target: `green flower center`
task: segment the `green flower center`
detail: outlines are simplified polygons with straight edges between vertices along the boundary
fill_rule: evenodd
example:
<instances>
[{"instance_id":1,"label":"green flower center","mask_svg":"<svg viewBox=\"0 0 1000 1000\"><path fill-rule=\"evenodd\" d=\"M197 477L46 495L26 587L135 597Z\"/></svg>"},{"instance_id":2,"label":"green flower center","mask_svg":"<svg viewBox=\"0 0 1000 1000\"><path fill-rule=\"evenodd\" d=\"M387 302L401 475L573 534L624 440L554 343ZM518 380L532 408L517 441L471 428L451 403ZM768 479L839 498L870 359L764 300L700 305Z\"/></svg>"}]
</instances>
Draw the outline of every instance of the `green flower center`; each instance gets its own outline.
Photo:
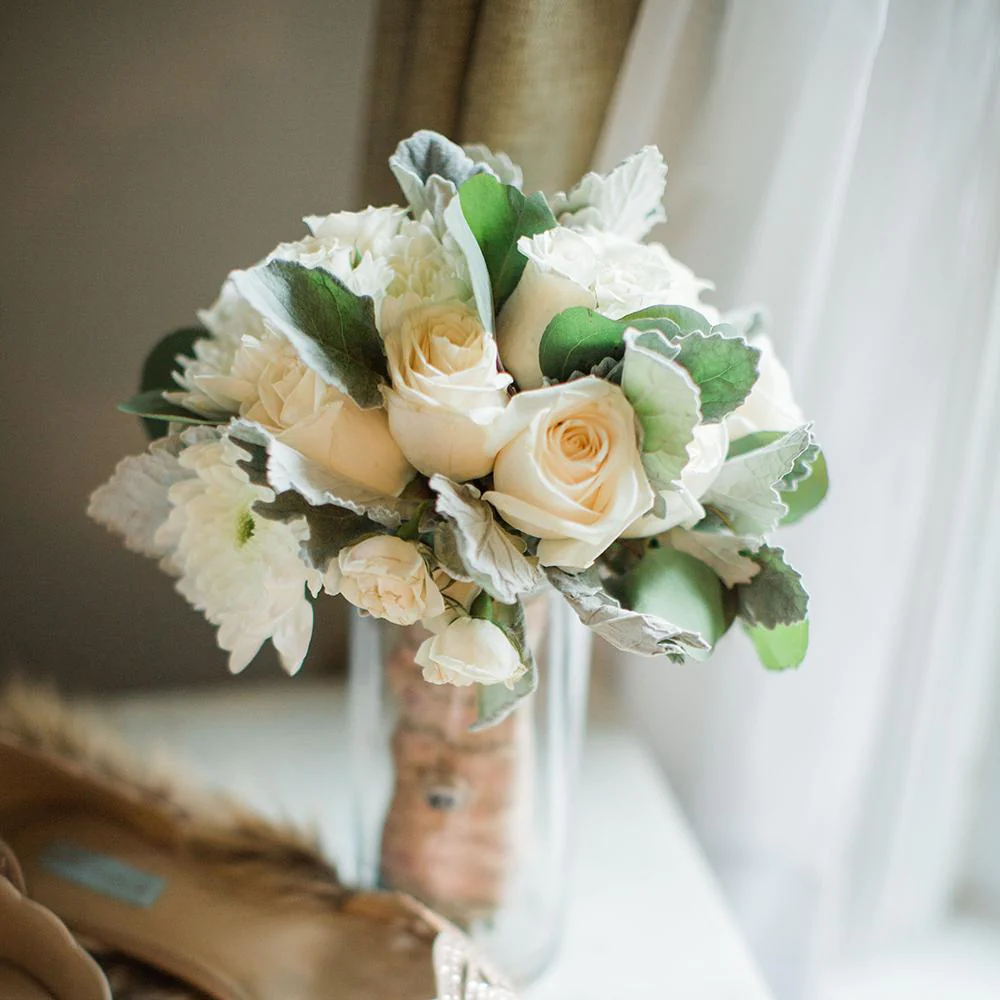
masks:
<instances>
[{"instance_id":1,"label":"green flower center","mask_svg":"<svg viewBox=\"0 0 1000 1000\"><path fill-rule=\"evenodd\" d=\"M237 527L237 545L241 547L245 546L253 536L255 531L255 521L251 512L248 507L242 511L238 520Z\"/></svg>"}]
</instances>

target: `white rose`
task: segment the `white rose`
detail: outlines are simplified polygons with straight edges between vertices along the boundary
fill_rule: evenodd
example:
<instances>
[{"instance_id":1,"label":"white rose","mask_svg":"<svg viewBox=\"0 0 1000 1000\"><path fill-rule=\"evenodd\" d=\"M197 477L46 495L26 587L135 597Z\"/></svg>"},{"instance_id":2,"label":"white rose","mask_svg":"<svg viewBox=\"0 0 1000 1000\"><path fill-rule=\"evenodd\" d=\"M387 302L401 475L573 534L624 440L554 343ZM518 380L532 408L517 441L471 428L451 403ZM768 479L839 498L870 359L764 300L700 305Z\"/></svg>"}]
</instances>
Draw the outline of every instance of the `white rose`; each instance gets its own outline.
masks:
<instances>
[{"instance_id":1,"label":"white rose","mask_svg":"<svg viewBox=\"0 0 1000 1000\"><path fill-rule=\"evenodd\" d=\"M511 526L541 539L537 552L540 564L575 569L585 569L635 520L650 509L655 498L643 470L637 443L637 429L632 409L619 387L592 376L569 383L519 394L509 408L515 412L529 412L528 425L499 452L494 469L494 489L483 494Z\"/></svg>"},{"instance_id":2,"label":"white rose","mask_svg":"<svg viewBox=\"0 0 1000 1000\"><path fill-rule=\"evenodd\" d=\"M502 418L508 399L509 376L499 371L495 339L483 328L474 309L460 302L414 305L412 296L405 303L387 302L384 315L385 341L392 386L384 391L391 433L409 462L427 477L438 472L457 482L488 475L500 446L505 442Z\"/></svg>"},{"instance_id":3,"label":"white rose","mask_svg":"<svg viewBox=\"0 0 1000 1000\"><path fill-rule=\"evenodd\" d=\"M510 687L526 670L517 652L503 631L490 621L468 617L461 617L453 622L443 631L426 639L419 648L414 659L422 668L425 681L436 684L450 683L457 686L466 686L476 683L487 685L503 683Z\"/></svg>"},{"instance_id":4,"label":"white rose","mask_svg":"<svg viewBox=\"0 0 1000 1000\"><path fill-rule=\"evenodd\" d=\"M750 338L749 343L761 352L758 368L758 378L745 402L726 418L730 439L734 440L759 431L789 431L805 423L804 415L794 399L789 375L778 358L770 339L764 335L758 335Z\"/></svg>"},{"instance_id":5,"label":"white rose","mask_svg":"<svg viewBox=\"0 0 1000 1000\"><path fill-rule=\"evenodd\" d=\"M414 472L390 433L387 415L383 409L361 409L347 396L328 384L302 362L291 343L284 336L268 331L261 338L245 335L234 359L231 372L202 380L202 390L235 399L240 415L263 426L280 441L323 468L385 494L397 495L412 477Z\"/></svg>"},{"instance_id":6,"label":"white rose","mask_svg":"<svg viewBox=\"0 0 1000 1000\"><path fill-rule=\"evenodd\" d=\"M538 361L538 348L543 332L555 314L572 306L588 306L614 319L655 304L685 305L699 310L715 321L716 310L700 302L700 294L713 285L696 277L688 267L673 259L661 244L641 244L614 234L591 228L580 230L558 227L533 237L521 237L517 246L529 260L521 279L498 318L498 342L504 366L512 373L521 389L536 388L543 383Z\"/></svg>"},{"instance_id":7,"label":"white rose","mask_svg":"<svg viewBox=\"0 0 1000 1000\"><path fill-rule=\"evenodd\" d=\"M324 580L324 589L331 594L341 593L351 603L375 616L403 626L412 625L424 618L444 614L445 606L440 590L432 578L418 549L414 544L394 536L377 535L341 550L328 568Z\"/></svg>"},{"instance_id":8,"label":"white rose","mask_svg":"<svg viewBox=\"0 0 1000 1000\"><path fill-rule=\"evenodd\" d=\"M639 518L623 533L623 537L636 538L660 534L676 526L692 527L705 516L704 509L698 501L706 493L717 477L727 456L729 439L726 427L723 423L701 424L694 429L694 438L687 448L689 460L681 474L681 490L662 492L666 505L666 514L662 517L657 517L650 513Z\"/></svg>"}]
</instances>

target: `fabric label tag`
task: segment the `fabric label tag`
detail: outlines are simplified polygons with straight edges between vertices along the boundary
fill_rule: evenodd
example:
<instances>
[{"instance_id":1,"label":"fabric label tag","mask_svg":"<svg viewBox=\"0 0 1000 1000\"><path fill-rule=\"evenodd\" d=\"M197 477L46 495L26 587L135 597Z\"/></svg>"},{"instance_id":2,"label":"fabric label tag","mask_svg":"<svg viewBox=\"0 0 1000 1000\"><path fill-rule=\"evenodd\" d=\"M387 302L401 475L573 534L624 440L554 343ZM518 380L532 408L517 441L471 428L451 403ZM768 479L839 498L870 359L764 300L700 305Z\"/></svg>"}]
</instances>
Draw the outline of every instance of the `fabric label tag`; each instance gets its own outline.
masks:
<instances>
[{"instance_id":1,"label":"fabric label tag","mask_svg":"<svg viewBox=\"0 0 1000 1000\"><path fill-rule=\"evenodd\" d=\"M112 857L98 853L65 841L54 841L45 846L39 858L41 867L58 877L138 908L148 908L156 902L166 885L165 880L157 875L142 871Z\"/></svg>"}]
</instances>

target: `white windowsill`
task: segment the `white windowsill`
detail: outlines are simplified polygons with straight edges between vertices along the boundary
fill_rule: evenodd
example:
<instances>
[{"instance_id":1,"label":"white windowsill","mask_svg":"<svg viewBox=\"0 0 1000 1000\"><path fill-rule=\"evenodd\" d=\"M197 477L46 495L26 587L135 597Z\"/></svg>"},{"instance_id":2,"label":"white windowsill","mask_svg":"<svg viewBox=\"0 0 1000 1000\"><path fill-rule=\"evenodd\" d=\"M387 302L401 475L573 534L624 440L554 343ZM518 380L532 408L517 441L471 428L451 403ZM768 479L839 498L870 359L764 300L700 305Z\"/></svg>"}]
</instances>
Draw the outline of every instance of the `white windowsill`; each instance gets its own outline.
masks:
<instances>
[{"instance_id":1,"label":"white windowsill","mask_svg":"<svg viewBox=\"0 0 1000 1000\"><path fill-rule=\"evenodd\" d=\"M768 1000L769 996L692 835L652 759L636 738L606 714L592 721L585 750L570 879L570 910L563 949L553 968L528 993L526 1000L603 1000L626 996L633 1000L696 997L700 1000ZM299 679L263 686L236 679L208 692L131 696L103 704L103 709L136 745L148 751L156 746L181 759L202 782L230 790L261 811L317 826L331 856L338 856L338 818L346 814L346 792L341 775L346 767L345 720L342 690L334 684Z\"/></svg>"}]
</instances>

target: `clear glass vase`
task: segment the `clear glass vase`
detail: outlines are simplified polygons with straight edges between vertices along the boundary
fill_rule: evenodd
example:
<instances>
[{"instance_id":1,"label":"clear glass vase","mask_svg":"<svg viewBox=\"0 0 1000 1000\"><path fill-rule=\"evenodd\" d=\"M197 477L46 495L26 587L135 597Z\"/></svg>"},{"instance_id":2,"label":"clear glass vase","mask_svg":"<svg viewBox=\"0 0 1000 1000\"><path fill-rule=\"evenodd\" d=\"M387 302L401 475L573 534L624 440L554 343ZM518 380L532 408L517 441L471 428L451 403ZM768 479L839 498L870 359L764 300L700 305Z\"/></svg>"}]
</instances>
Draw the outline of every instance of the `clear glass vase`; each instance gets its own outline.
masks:
<instances>
[{"instance_id":1,"label":"clear glass vase","mask_svg":"<svg viewBox=\"0 0 1000 1000\"><path fill-rule=\"evenodd\" d=\"M554 954L563 924L568 830L585 719L590 657L590 634L556 592L547 589L526 601L527 637L537 664L540 685L508 718L488 729L469 732L476 719L476 689L424 682L413 655L428 633L419 626L399 627L363 615L352 616L349 695L352 756L353 858L346 859L345 874L365 888L394 888L410 893L470 932L507 973L522 984L539 974Z\"/></svg>"}]
</instances>

